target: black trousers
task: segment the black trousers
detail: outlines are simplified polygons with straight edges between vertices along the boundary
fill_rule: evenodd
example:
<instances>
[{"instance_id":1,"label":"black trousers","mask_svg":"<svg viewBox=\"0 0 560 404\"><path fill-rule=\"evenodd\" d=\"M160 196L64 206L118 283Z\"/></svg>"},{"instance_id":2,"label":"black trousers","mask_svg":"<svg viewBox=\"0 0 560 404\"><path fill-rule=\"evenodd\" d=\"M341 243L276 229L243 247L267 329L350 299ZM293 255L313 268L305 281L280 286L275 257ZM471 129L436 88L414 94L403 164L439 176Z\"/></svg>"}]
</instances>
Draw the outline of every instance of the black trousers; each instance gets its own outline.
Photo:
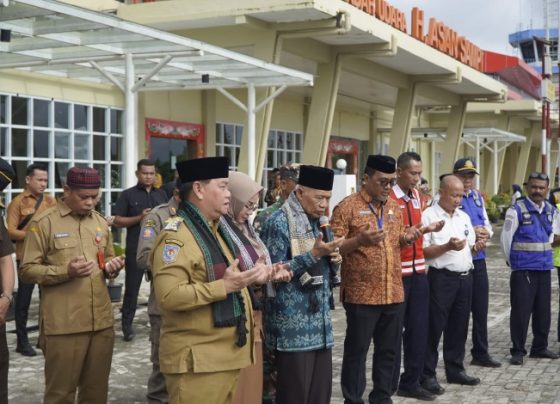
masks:
<instances>
[{"instance_id":1,"label":"black trousers","mask_svg":"<svg viewBox=\"0 0 560 404\"><path fill-rule=\"evenodd\" d=\"M22 347L29 344L27 326L28 314L33 292L35 285L34 283L24 283L18 275L18 288L17 293L15 296L15 302L14 311L17 340L17 346ZM17 265L19 270L20 263L18 260Z\"/></svg>"},{"instance_id":2,"label":"black trousers","mask_svg":"<svg viewBox=\"0 0 560 404\"><path fill-rule=\"evenodd\" d=\"M136 248L133 252L127 250L125 260L125 290L122 308L122 328L131 327L135 315L139 291L144 274L144 272L138 268L136 260Z\"/></svg>"},{"instance_id":3,"label":"black trousers","mask_svg":"<svg viewBox=\"0 0 560 404\"><path fill-rule=\"evenodd\" d=\"M560 311L559 309L558 316L557 334L557 339L560 343ZM560 287L560 267L556 267L558 276L559 285ZM559 297L560 299L560 295L559 293Z\"/></svg>"},{"instance_id":4,"label":"black trousers","mask_svg":"<svg viewBox=\"0 0 560 404\"><path fill-rule=\"evenodd\" d=\"M318 350L305 352L288 352L276 351L277 383L276 404L329 404L331 399L332 387L332 353L331 349L322 349Z\"/></svg>"},{"instance_id":5,"label":"black trousers","mask_svg":"<svg viewBox=\"0 0 560 404\"><path fill-rule=\"evenodd\" d=\"M392 387L394 392L399 387L410 390L419 386L419 380L423 369L428 333L429 291L428 279L426 274L419 274L415 272L410 276L403 277L403 284L405 295L405 305L402 337L398 342L396 350L395 368L393 374L393 382ZM404 356L403 363L404 371L400 377L400 383L399 378L401 362L401 346L402 344Z\"/></svg>"},{"instance_id":6,"label":"black trousers","mask_svg":"<svg viewBox=\"0 0 560 404\"><path fill-rule=\"evenodd\" d=\"M6 326L4 325L0 327L0 403L8 403L8 381L9 359L9 353L7 344L6 333Z\"/></svg>"},{"instance_id":7,"label":"black trousers","mask_svg":"<svg viewBox=\"0 0 560 404\"><path fill-rule=\"evenodd\" d=\"M428 274L430 290L429 321L428 342L422 379L436 378L436 368L438 361L438 348L442 333L444 338L443 345L443 354L446 373L447 377L454 376L464 370L465 346L468 332L469 316L471 307L472 285L472 273L462 276L439 269L430 267Z\"/></svg>"},{"instance_id":8,"label":"black trousers","mask_svg":"<svg viewBox=\"0 0 560 404\"><path fill-rule=\"evenodd\" d=\"M488 356L488 334L487 325L489 301L489 284L487 271L487 267L485 259L472 260L474 265L472 293L471 311L472 315L472 345L471 353L473 358L484 358Z\"/></svg>"},{"instance_id":9,"label":"black trousers","mask_svg":"<svg viewBox=\"0 0 560 404\"><path fill-rule=\"evenodd\" d=\"M511 304L510 321L510 329L512 344L510 351L511 355L526 355L525 344L527 337L529 320L532 315L532 322L533 340L531 348L531 353L540 353L548 348L548 335L550 330L551 316L551 271L529 271L515 270L511 272L510 281L510 300Z\"/></svg>"},{"instance_id":10,"label":"black trousers","mask_svg":"<svg viewBox=\"0 0 560 404\"><path fill-rule=\"evenodd\" d=\"M392 395L392 383L396 352L396 343L399 339L402 332L402 321L404 310L404 303L384 305L367 305L344 303L346 314L347 324L342 367L341 380L342 391L346 404L359 404L364 403L362 396L366 388L365 368L366 360L372 338L374 345L372 372L373 388L369 395L369 403L377 403L386 400Z\"/></svg>"}]
</instances>

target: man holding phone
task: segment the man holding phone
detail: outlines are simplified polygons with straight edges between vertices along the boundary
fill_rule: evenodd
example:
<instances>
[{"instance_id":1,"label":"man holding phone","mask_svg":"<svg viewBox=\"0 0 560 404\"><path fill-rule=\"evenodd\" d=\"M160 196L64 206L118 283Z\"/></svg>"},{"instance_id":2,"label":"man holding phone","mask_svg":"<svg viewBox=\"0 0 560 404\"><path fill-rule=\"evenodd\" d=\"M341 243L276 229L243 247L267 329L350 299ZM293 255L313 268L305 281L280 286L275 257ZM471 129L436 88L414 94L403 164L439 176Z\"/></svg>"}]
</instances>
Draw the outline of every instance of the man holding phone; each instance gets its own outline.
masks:
<instances>
[{"instance_id":1,"label":"man holding phone","mask_svg":"<svg viewBox=\"0 0 560 404\"><path fill-rule=\"evenodd\" d=\"M21 277L25 282L41 284L40 309L41 321L39 343L45 358L45 403L73 403L78 389L78 403L107 403L108 382L111 365L114 338L113 323L113 311L105 280L117 276L124 263L124 257L114 257L111 235L104 217L94 210L100 190L101 180L97 170L90 168L73 167L68 171L64 188L64 199L51 209L33 218L25 239L21 270Z\"/></svg>"},{"instance_id":2,"label":"man holding phone","mask_svg":"<svg viewBox=\"0 0 560 404\"><path fill-rule=\"evenodd\" d=\"M468 328L472 291L473 254L485 248L485 239L476 240L476 235L468 215L459 209L464 191L463 184L459 178L453 175L446 175L441 178L439 200L423 212L422 224L426 226L435 221L444 220L445 224L440 232L428 233L424 235L423 247L426 263L429 267L428 276L430 291L428 342L424 367L421 382L422 387L433 394L440 395L445 391L439 384L436 377L436 368L438 360L438 348L442 333L444 337L444 359L447 382L465 385L476 385L480 383L480 379L467 374L463 365Z\"/></svg>"}]
</instances>

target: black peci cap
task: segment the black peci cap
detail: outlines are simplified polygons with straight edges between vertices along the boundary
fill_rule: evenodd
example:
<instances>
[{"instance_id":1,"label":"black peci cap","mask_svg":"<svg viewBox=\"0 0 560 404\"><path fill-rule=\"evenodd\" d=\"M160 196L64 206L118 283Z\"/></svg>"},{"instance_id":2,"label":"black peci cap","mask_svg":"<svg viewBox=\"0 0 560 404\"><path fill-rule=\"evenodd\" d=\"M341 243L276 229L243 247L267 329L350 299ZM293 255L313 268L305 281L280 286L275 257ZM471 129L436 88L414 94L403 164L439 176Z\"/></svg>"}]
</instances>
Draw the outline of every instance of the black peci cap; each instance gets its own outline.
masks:
<instances>
[{"instance_id":1,"label":"black peci cap","mask_svg":"<svg viewBox=\"0 0 560 404\"><path fill-rule=\"evenodd\" d=\"M392 157L384 155L369 155L367 161L366 166L373 169L387 174L391 174L396 172L396 160Z\"/></svg>"},{"instance_id":2,"label":"black peci cap","mask_svg":"<svg viewBox=\"0 0 560 404\"><path fill-rule=\"evenodd\" d=\"M204 158L199 158L176 163L176 167L181 183L185 183L215 179L220 178L228 178L229 174L229 160L225 157L208 157Z\"/></svg>"},{"instance_id":3,"label":"black peci cap","mask_svg":"<svg viewBox=\"0 0 560 404\"><path fill-rule=\"evenodd\" d=\"M311 188L320 190L331 191L333 186L334 176L334 171L326 168L322 167L307 165L301 165L299 169L299 175L298 184L304 186Z\"/></svg>"}]
</instances>

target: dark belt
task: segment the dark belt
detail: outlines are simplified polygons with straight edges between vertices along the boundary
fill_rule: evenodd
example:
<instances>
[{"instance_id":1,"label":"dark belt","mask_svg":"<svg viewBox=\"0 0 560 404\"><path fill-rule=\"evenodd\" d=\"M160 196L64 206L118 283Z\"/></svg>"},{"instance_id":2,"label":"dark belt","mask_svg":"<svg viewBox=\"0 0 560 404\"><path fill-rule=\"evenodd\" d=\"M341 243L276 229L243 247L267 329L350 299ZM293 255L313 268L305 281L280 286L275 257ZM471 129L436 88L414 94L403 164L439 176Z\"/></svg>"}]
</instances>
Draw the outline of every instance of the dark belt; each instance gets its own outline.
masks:
<instances>
[{"instance_id":1,"label":"dark belt","mask_svg":"<svg viewBox=\"0 0 560 404\"><path fill-rule=\"evenodd\" d=\"M429 270L433 270L457 277L467 277L471 275L473 271L473 269L469 269L469 270L462 272L451 271L451 270L444 268L438 268L430 266L429 265Z\"/></svg>"}]
</instances>

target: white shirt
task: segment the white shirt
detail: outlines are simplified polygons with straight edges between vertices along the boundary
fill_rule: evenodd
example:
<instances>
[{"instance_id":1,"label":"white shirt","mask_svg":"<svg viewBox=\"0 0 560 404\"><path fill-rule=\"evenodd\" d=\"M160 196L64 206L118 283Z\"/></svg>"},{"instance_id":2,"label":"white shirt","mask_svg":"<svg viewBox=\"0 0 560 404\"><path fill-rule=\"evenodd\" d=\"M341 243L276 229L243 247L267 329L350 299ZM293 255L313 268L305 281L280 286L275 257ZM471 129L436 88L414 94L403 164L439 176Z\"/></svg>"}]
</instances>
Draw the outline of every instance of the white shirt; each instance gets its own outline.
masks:
<instances>
[{"instance_id":1,"label":"white shirt","mask_svg":"<svg viewBox=\"0 0 560 404\"><path fill-rule=\"evenodd\" d=\"M483 215L484 223L483 225L489 234L490 239L494 234L493 231L492 226L489 220L486 209L484 207L483 211ZM438 201L440 197L439 193L438 193L434 196L433 200L434 202ZM481 194L480 195L480 199L482 206L485 206L484 200ZM471 190L470 190L464 194L469 197L471 193L475 191Z\"/></svg>"},{"instance_id":2,"label":"white shirt","mask_svg":"<svg viewBox=\"0 0 560 404\"><path fill-rule=\"evenodd\" d=\"M441 269L444 268L454 272L465 272L473 268L471 249L475 242L475 233L470 220L469 216L458 208L450 215L441 208L438 201L424 211L422 217L422 223L424 227L432 223L440 220L444 220L445 224L441 231L423 234L423 249L435 245L442 245L447 243L452 236L462 240L466 238L467 242L464 248L459 251L449 250L437 258L426 259L426 263L430 266Z\"/></svg>"},{"instance_id":3,"label":"white shirt","mask_svg":"<svg viewBox=\"0 0 560 404\"><path fill-rule=\"evenodd\" d=\"M509 207L506 213L505 220L501 236L501 247L507 264L509 267L511 246L513 237L519 226L518 218L516 210L514 207ZM556 214L558 213L557 209L553 209L553 219L552 232L550 236L550 242L552 243L554 239L554 235L556 234L560 235L560 215ZM532 205L537 209L539 213L542 213L545 205L544 201L539 207L534 202L528 198L525 198L525 202Z\"/></svg>"}]
</instances>

